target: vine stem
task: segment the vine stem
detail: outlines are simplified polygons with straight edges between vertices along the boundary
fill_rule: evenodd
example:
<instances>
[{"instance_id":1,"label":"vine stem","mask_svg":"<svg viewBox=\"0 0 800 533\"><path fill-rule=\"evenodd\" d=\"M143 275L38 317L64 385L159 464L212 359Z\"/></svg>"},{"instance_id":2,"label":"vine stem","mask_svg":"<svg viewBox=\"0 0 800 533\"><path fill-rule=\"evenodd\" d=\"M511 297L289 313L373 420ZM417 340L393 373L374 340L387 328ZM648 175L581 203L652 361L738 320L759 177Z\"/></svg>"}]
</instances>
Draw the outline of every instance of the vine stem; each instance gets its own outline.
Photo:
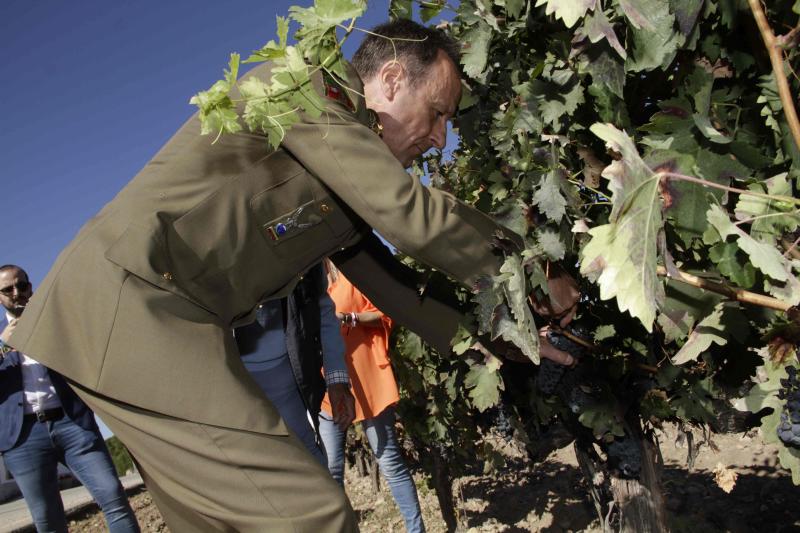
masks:
<instances>
[{"instance_id":1,"label":"vine stem","mask_svg":"<svg viewBox=\"0 0 800 533\"><path fill-rule=\"evenodd\" d=\"M783 54L769 23L759 0L748 0L749 5L757 24L769 55L784 112L796 146L800 149L800 125L783 64Z\"/></svg>"},{"instance_id":2,"label":"vine stem","mask_svg":"<svg viewBox=\"0 0 800 533\"><path fill-rule=\"evenodd\" d=\"M753 196L766 199L783 201L789 203L800 205L800 199L795 198L788 196L778 195L774 195L736 188L716 183L703 179L678 173L661 171L654 175L659 178L662 177L673 178L727 191L739 194Z\"/></svg>"},{"instance_id":3,"label":"vine stem","mask_svg":"<svg viewBox=\"0 0 800 533\"><path fill-rule=\"evenodd\" d=\"M657 275L723 295L740 302L759 306L784 312L787 312L793 307L786 302L773 297L730 286L726 284L713 281L703 278L678 270L679 276L671 276L665 266L657 265Z\"/></svg>"}]
</instances>

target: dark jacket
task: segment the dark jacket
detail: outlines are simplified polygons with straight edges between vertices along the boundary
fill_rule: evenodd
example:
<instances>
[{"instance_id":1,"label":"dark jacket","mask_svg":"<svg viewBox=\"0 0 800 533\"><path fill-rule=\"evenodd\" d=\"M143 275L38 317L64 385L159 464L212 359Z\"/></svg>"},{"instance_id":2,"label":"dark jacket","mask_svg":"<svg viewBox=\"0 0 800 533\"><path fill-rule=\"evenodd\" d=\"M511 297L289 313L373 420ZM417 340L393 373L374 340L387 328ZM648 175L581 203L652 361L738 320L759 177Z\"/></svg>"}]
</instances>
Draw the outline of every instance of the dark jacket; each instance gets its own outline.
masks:
<instances>
[{"instance_id":1,"label":"dark jacket","mask_svg":"<svg viewBox=\"0 0 800 533\"><path fill-rule=\"evenodd\" d=\"M0 453L4 452L15 446L19 438L23 420L23 404L24 396L22 376L21 359L19 352L11 351L5 355L0 363ZM99 431L92 412L80 398L72 390L61 375L48 369L48 373L67 417L83 428L91 430ZM0 318L0 332L7 326L5 318Z\"/></svg>"}]
</instances>

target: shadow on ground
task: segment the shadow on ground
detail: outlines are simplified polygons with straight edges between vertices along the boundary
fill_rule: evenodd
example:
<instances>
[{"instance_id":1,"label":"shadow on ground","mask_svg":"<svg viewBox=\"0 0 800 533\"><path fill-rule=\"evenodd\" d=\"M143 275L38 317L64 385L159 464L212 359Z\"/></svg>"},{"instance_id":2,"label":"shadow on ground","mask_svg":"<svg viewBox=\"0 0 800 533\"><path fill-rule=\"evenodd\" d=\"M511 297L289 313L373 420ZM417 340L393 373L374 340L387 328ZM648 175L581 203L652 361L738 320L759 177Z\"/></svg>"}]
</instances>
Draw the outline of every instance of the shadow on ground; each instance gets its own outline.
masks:
<instances>
[{"instance_id":1,"label":"shadow on ground","mask_svg":"<svg viewBox=\"0 0 800 533\"><path fill-rule=\"evenodd\" d=\"M786 472L769 466L737 467L739 478L732 492L728 495L715 484L713 472L702 470L689 471L677 466L667 466L663 473L665 504L670 530L674 532L789 532L800 531L800 487L794 486ZM470 528L493 522L509 525L504 531L514 532L528 531L531 526L544 533L555 533L567 530L578 531L598 528L595 510L578 467L548 461L531 467L521 462L510 463L494 477L468 477L462 479L459 488L462 525ZM548 518L537 525L537 518L552 514L552 520Z\"/></svg>"}]
</instances>

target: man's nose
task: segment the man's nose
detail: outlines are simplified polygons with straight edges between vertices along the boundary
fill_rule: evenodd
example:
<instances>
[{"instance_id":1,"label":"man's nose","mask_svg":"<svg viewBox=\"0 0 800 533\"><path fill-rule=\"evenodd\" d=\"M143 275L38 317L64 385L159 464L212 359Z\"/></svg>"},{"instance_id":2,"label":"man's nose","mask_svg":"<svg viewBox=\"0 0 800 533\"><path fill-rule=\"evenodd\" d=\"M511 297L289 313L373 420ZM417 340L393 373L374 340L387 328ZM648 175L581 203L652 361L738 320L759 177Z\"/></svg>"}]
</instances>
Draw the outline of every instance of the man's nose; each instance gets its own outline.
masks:
<instances>
[{"instance_id":1,"label":"man's nose","mask_svg":"<svg viewBox=\"0 0 800 533\"><path fill-rule=\"evenodd\" d=\"M434 126L431 132L430 139L431 144L436 148L440 150L444 148L446 143L447 127L447 122L441 118Z\"/></svg>"}]
</instances>

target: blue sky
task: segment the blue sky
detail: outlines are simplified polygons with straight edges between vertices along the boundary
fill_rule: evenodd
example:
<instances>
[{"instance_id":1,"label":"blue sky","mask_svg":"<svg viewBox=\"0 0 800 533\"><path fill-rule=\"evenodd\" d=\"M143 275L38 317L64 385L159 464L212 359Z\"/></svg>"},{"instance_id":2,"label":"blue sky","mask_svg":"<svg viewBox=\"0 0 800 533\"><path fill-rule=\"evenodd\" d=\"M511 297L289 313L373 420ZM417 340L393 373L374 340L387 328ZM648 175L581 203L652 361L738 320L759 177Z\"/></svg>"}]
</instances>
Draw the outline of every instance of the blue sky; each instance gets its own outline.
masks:
<instances>
[{"instance_id":1,"label":"blue sky","mask_svg":"<svg viewBox=\"0 0 800 533\"><path fill-rule=\"evenodd\" d=\"M15 263L26 269L35 285L39 283L62 248L71 240L81 226L123 187L195 110L187 103L191 95L219 78L231 52L247 54L275 36L275 14L285 15L292 4L308 5L310 1L238 0L230 2L202 2L183 0L3 0L0 5L0 101L3 108L0 137L3 236L0 242L0 264ZM368 12L358 26L368 28L386 19L388 0L370 1ZM347 44L347 54L351 54L361 35L355 35Z\"/></svg>"},{"instance_id":2,"label":"blue sky","mask_svg":"<svg viewBox=\"0 0 800 533\"><path fill-rule=\"evenodd\" d=\"M309 5L312 0L236 0L227 3L180 0L4 0L0 1L0 100L2 107L0 135L0 202L3 232L0 241L0 264L16 263L28 271L35 288L48 271L55 258L88 219L103 207L145 164L195 110L187 100L219 78L231 52L249 53L275 36L275 16L287 14L289 4ZM388 0L370 0L368 11L358 25L367 29L387 19ZM346 45L346 55L351 55L361 38L355 34Z\"/></svg>"}]
</instances>

